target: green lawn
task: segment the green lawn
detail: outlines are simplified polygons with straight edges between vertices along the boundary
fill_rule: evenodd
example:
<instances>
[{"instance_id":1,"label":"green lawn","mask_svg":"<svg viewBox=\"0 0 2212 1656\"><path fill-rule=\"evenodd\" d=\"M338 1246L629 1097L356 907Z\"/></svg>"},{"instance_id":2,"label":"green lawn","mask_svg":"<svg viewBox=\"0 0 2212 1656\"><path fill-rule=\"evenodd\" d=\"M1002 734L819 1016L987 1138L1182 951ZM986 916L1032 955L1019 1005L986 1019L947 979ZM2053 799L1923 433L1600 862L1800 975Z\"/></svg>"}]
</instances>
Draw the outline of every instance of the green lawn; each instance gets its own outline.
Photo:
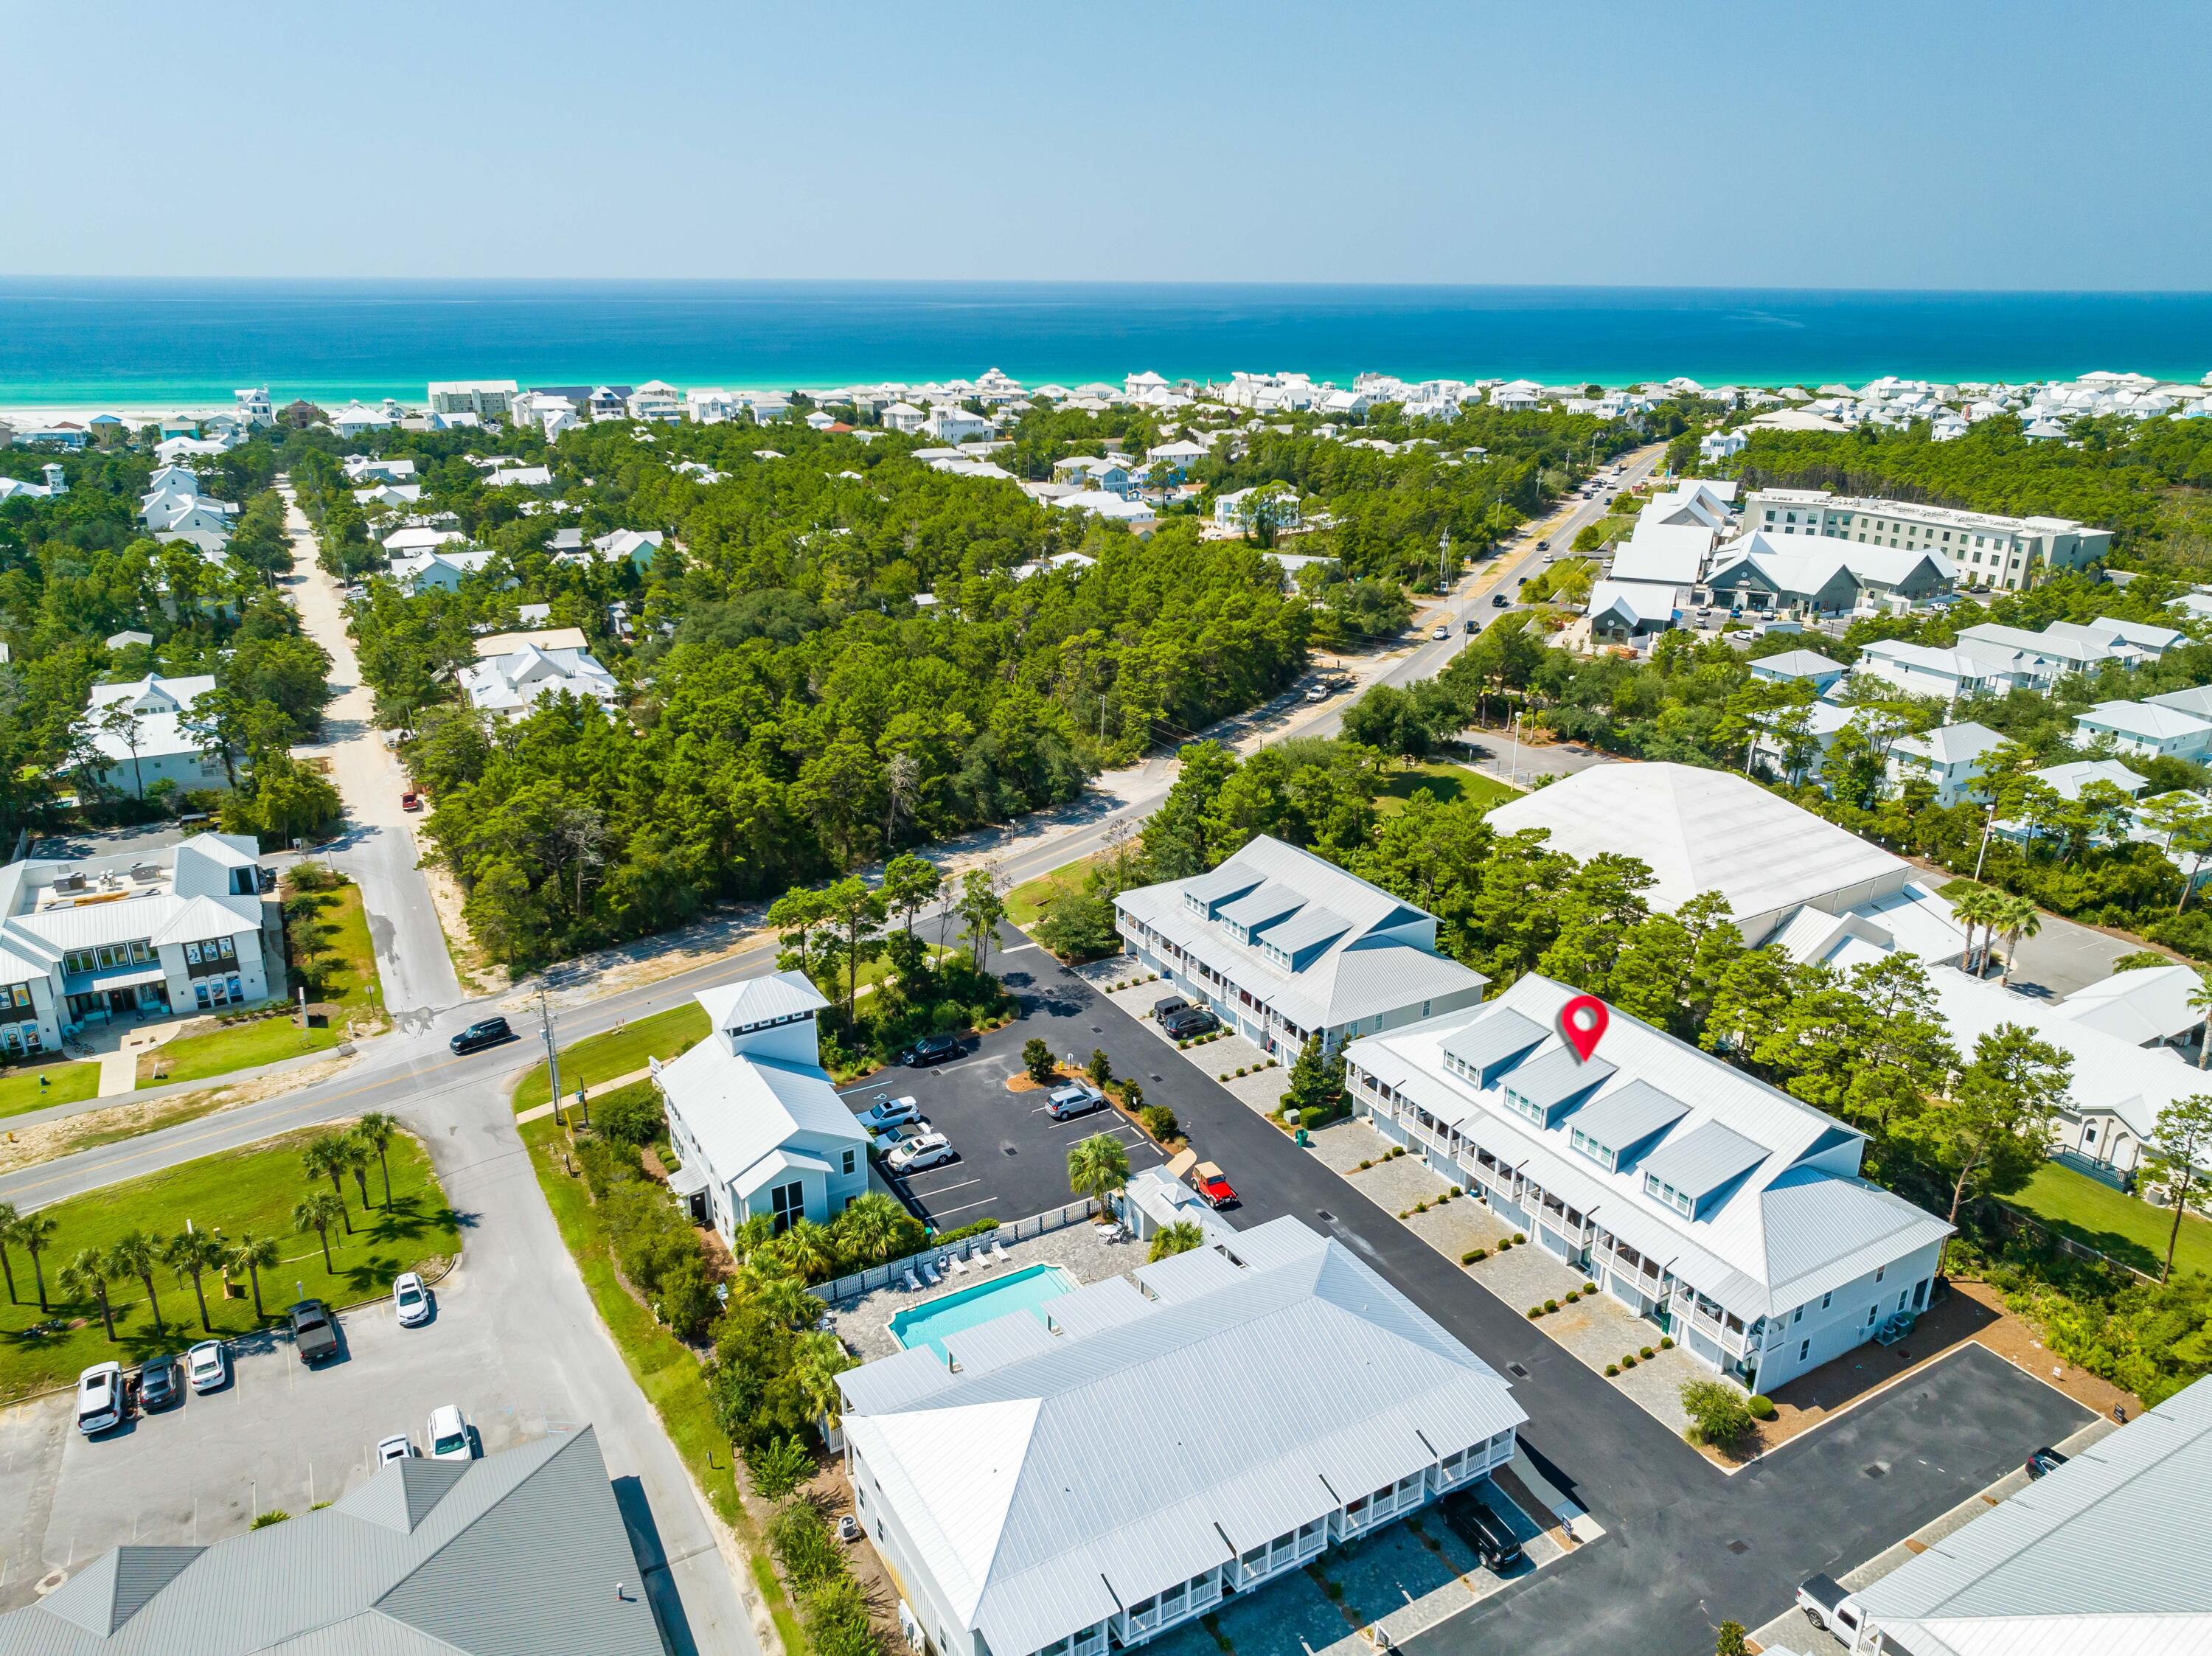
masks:
<instances>
[{"instance_id":1,"label":"green lawn","mask_svg":"<svg viewBox=\"0 0 2212 1656\"><path fill-rule=\"evenodd\" d=\"M140 1055L137 1085L143 1087L208 1078L334 1046L344 1037L342 1024L301 1030L289 1015L281 1014L177 1038Z\"/></svg>"},{"instance_id":2,"label":"green lawn","mask_svg":"<svg viewBox=\"0 0 2212 1656\"><path fill-rule=\"evenodd\" d=\"M73 1102L95 1096L98 1088L100 1067L96 1062L74 1062L11 1068L0 1072L0 1118L52 1105Z\"/></svg>"},{"instance_id":3,"label":"green lawn","mask_svg":"<svg viewBox=\"0 0 2212 1656\"><path fill-rule=\"evenodd\" d=\"M2026 1188L2003 1199L2050 1227L2154 1277L2161 1270L2172 1219L2172 1209L2156 1207L2052 1161L2043 1165ZM2191 1271L2212 1272L2212 1222L2192 1213L2184 1217L2174 1262L2177 1274Z\"/></svg>"},{"instance_id":4,"label":"green lawn","mask_svg":"<svg viewBox=\"0 0 2212 1656\"><path fill-rule=\"evenodd\" d=\"M1522 795L1508 785L1468 767L1436 761L1409 768L1394 767L1376 804L1378 814L1388 816L1400 812L1414 792L1425 787L1442 804L1462 798L1471 799L1483 812Z\"/></svg>"},{"instance_id":5,"label":"green lawn","mask_svg":"<svg viewBox=\"0 0 2212 1656\"><path fill-rule=\"evenodd\" d=\"M1059 867L1012 889L1006 899L1007 919L1024 928L1035 923L1041 916L1047 903L1061 895L1080 893L1095 858L1084 858Z\"/></svg>"},{"instance_id":6,"label":"green lawn","mask_svg":"<svg viewBox=\"0 0 2212 1656\"><path fill-rule=\"evenodd\" d=\"M86 1366L112 1357L128 1364L204 1339L193 1288L168 1268L156 1267L153 1282L167 1329L156 1334L143 1285L133 1277L110 1283L118 1342L107 1343L95 1301L68 1301L57 1280L63 1266L82 1248L103 1249L129 1229L166 1240L191 1225L228 1239L246 1232L277 1239L283 1263L261 1274L264 1310L279 1315L300 1291L340 1306L384 1293L397 1273L459 1250L459 1226L417 1142L400 1136L387 1147L393 1186L393 1210L381 1213L382 1177L374 1167L368 1175L373 1210L365 1219L354 1183L345 1180L345 1198L356 1232L331 1234L332 1271L326 1271L316 1235L295 1234L289 1216L295 1202L328 1181L309 1184L300 1166L300 1147L313 1134L298 1134L244 1150L212 1156L41 1209L58 1224L42 1256L52 1314L76 1326L42 1335L31 1264L18 1245L9 1254L18 1302L0 1306L0 1400L68 1383ZM256 1326L247 1281L241 1272L231 1298L216 1274L204 1279L210 1316L218 1334L242 1335Z\"/></svg>"},{"instance_id":7,"label":"green lawn","mask_svg":"<svg viewBox=\"0 0 2212 1656\"><path fill-rule=\"evenodd\" d=\"M649 1057L666 1060L688 1049L708 1032L708 1015L694 1000L559 1048L563 1092L571 1096L579 1082L589 1086L647 1067ZM542 1061L526 1071L514 1091L514 1106L518 1112L550 1101L548 1067Z\"/></svg>"},{"instance_id":8,"label":"green lawn","mask_svg":"<svg viewBox=\"0 0 2212 1656\"><path fill-rule=\"evenodd\" d=\"M350 883L325 892L300 894L291 903L313 905L313 918L288 918L297 959L300 931L309 925L331 964L324 971L317 999L338 1009L339 1021L348 1013L364 1022L381 1015L380 991L360 887Z\"/></svg>"}]
</instances>

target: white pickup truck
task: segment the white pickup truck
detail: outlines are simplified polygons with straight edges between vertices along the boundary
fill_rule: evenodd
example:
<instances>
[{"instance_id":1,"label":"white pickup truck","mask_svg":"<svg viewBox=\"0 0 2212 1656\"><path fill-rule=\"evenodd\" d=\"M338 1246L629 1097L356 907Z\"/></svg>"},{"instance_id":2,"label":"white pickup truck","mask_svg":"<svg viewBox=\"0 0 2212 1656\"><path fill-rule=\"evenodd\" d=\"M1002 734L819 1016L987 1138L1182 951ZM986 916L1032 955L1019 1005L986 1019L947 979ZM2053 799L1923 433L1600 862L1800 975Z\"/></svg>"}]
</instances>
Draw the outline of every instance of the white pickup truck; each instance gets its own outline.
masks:
<instances>
[{"instance_id":1,"label":"white pickup truck","mask_svg":"<svg viewBox=\"0 0 2212 1656\"><path fill-rule=\"evenodd\" d=\"M1823 1573L1809 1577L1798 1589L1796 1603L1815 1628L1826 1630L1856 1655L1863 1650L1871 1652L1877 1647L1873 1641L1863 1646L1860 1639L1868 1634L1868 1621L1862 1604L1838 1580Z\"/></svg>"}]
</instances>

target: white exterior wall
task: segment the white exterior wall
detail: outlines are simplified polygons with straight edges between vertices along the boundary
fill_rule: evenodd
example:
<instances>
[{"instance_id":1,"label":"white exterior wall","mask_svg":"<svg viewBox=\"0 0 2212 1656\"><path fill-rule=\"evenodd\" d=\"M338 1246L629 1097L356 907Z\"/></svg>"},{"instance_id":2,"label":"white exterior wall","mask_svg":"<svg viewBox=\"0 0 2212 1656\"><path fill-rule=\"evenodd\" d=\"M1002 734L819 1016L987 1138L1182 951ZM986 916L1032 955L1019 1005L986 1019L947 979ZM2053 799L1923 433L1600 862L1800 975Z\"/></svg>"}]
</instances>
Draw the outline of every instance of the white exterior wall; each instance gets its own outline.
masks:
<instances>
[{"instance_id":1,"label":"white exterior wall","mask_svg":"<svg viewBox=\"0 0 2212 1656\"><path fill-rule=\"evenodd\" d=\"M193 749L178 753L139 755L135 761L129 757L94 772L99 786L107 791L141 798L161 780L170 779L179 791L227 787L226 773L221 761Z\"/></svg>"},{"instance_id":2,"label":"white exterior wall","mask_svg":"<svg viewBox=\"0 0 2212 1656\"><path fill-rule=\"evenodd\" d=\"M1879 1280L1870 1273L1771 1320L1766 1328L1763 1349L1751 1386L1754 1391L1769 1391L1866 1343L1888 1317L1899 1310L1926 1310L1942 1249L1936 1243L1881 1267Z\"/></svg>"}]
</instances>

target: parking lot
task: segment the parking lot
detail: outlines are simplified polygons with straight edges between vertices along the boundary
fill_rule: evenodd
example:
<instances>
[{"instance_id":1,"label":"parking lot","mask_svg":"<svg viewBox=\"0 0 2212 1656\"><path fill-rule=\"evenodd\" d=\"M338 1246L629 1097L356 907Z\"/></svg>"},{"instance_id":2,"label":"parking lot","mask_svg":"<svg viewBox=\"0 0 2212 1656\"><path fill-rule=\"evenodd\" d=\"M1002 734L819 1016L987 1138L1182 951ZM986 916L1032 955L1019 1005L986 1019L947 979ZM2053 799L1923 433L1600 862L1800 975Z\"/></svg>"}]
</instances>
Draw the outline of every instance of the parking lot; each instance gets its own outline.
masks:
<instances>
[{"instance_id":1,"label":"parking lot","mask_svg":"<svg viewBox=\"0 0 2212 1656\"><path fill-rule=\"evenodd\" d=\"M1024 1016L969 1044L958 1059L927 1069L893 1069L842 1090L856 1113L879 1095L915 1097L929 1127L947 1136L958 1156L954 1162L890 1181L930 1222L943 1231L991 1217L1006 1222L1062 1206L1071 1199L1065 1161L1068 1146L1097 1132L1110 1132L1125 1144L1133 1173L1163 1160L1156 1146L1111 1107L1059 1123L1046 1115L1044 1089L1010 1090L1006 1082L1023 1073L1022 1046L1030 1037L1046 1038L1058 1057L1085 1060L1102 1034L1099 1020L1083 1012L1096 1003L1084 985L1064 990L1039 974L1060 974L1042 951L1024 951L1006 962L1008 981L1024 999Z\"/></svg>"},{"instance_id":2,"label":"parking lot","mask_svg":"<svg viewBox=\"0 0 2212 1656\"><path fill-rule=\"evenodd\" d=\"M388 1300L343 1315L341 1355L311 1371L298 1361L287 1338L270 1334L234 1347L233 1380L222 1390L195 1396L90 1441L75 1430L70 1396L48 1397L0 1413L0 1607L29 1603L45 1571L73 1568L118 1544L204 1544L242 1531L257 1513L276 1509L295 1514L341 1496L369 1477L374 1444L404 1431L422 1448L427 1416L440 1404L457 1404L474 1427L483 1454L544 1434L549 1418L526 1374L518 1374L483 1316L473 1314L465 1265L434 1291L434 1318L415 1330L398 1327Z\"/></svg>"}]
</instances>

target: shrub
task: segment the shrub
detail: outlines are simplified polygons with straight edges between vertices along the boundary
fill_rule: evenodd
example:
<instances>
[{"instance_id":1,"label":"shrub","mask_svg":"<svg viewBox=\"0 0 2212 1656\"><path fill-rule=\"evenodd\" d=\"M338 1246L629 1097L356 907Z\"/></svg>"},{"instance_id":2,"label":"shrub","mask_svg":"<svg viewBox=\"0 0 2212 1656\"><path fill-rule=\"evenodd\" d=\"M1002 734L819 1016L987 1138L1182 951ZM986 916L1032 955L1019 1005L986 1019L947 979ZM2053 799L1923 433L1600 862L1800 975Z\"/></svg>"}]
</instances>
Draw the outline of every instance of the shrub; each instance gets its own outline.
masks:
<instances>
[{"instance_id":1,"label":"shrub","mask_svg":"<svg viewBox=\"0 0 2212 1656\"><path fill-rule=\"evenodd\" d=\"M288 1511L282 1509L270 1509L257 1514L249 1526L252 1530L258 1530L289 1520L291 1515Z\"/></svg>"},{"instance_id":2,"label":"shrub","mask_svg":"<svg viewBox=\"0 0 2212 1656\"><path fill-rule=\"evenodd\" d=\"M756 1490L766 1500L781 1501L798 1488L813 1470L812 1461L804 1444L794 1436L775 1437L745 1452L746 1466Z\"/></svg>"},{"instance_id":3,"label":"shrub","mask_svg":"<svg viewBox=\"0 0 2212 1656\"><path fill-rule=\"evenodd\" d=\"M1571 1304L1577 1302L1581 1296L1577 1290L1569 1290L1565 1297L1565 1303Z\"/></svg>"},{"instance_id":4,"label":"shrub","mask_svg":"<svg viewBox=\"0 0 2212 1656\"><path fill-rule=\"evenodd\" d=\"M1753 1394L1747 1400L1746 1406L1754 1419L1763 1422L1775 1419L1778 1411L1776 1406L1770 1398L1762 1394Z\"/></svg>"},{"instance_id":5,"label":"shrub","mask_svg":"<svg viewBox=\"0 0 2212 1656\"><path fill-rule=\"evenodd\" d=\"M1638 1355L1641 1358L1647 1361L1651 1360L1655 1355L1653 1348L1647 1345L1640 1348Z\"/></svg>"},{"instance_id":6,"label":"shrub","mask_svg":"<svg viewBox=\"0 0 2212 1656\"><path fill-rule=\"evenodd\" d=\"M1464 1265L1478 1262L1487 1257L1486 1249L1477 1247L1468 1251L1461 1255L1461 1263Z\"/></svg>"},{"instance_id":7,"label":"shrub","mask_svg":"<svg viewBox=\"0 0 2212 1656\"><path fill-rule=\"evenodd\" d=\"M1363 1158L1358 1165L1359 1170L1370 1170L1374 1164L1371 1159Z\"/></svg>"},{"instance_id":8,"label":"shrub","mask_svg":"<svg viewBox=\"0 0 2212 1656\"><path fill-rule=\"evenodd\" d=\"M1428 1210L1428 1204L1425 1200L1416 1202L1412 1210L1415 1213L1425 1213Z\"/></svg>"},{"instance_id":9,"label":"shrub","mask_svg":"<svg viewBox=\"0 0 2212 1656\"><path fill-rule=\"evenodd\" d=\"M786 1502L772 1515L767 1526L769 1543L787 1578L801 1590L835 1578L843 1570L843 1559L819 1510L804 1500Z\"/></svg>"},{"instance_id":10,"label":"shrub","mask_svg":"<svg viewBox=\"0 0 2212 1656\"><path fill-rule=\"evenodd\" d=\"M1555 1299L1547 1298L1543 1303L1547 1313L1555 1313L1559 1308L1559 1303Z\"/></svg>"},{"instance_id":11,"label":"shrub","mask_svg":"<svg viewBox=\"0 0 2212 1656\"><path fill-rule=\"evenodd\" d=\"M1029 1078L1041 1085L1050 1082L1055 1076L1054 1061L1049 1044L1041 1037L1030 1037L1024 1045L1022 1056L1025 1070Z\"/></svg>"},{"instance_id":12,"label":"shrub","mask_svg":"<svg viewBox=\"0 0 2212 1656\"><path fill-rule=\"evenodd\" d=\"M1692 1422L1686 1435L1694 1442L1700 1441L1723 1447L1739 1441L1754 1429L1754 1418L1743 1396L1733 1388L1717 1380L1698 1379L1683 1383L1679 1398Z\"/></svg>"},{"instance_id":13,"label":"shrub","mask_svg":"<svg viewBox=\"0 0 2212 1656\"><path fill-rule=\"evenodd\" d=\"M618 1143L638 1146L652 1143L665 1130L664 1107L659 1094L649 1079L617 1089L600 1099L589 1101L588 1106L593 1126L605 1137Z\"/></svg>"},{"instance_id":14,"label":"shrub","mask_svg":"<svg viewBox=\"0 0 2212 1656\"><path fill-rule=\"evenodd\" d=\"M1146 1132L1157 1140L1164 1140L1178 1136L1179 1123L1172 1109L1165 1105L1152 1105L1142 1107L1138 1113L1139 1120Z\"/></svg>"},{"instance_id":15,"label":"shrub","mask_svg":"<svg viewBox=\"0 0 2212 1656\"><path fill-rule=\"evenodd\" d=\"M1583 1285L1581 1291L1585 1295L1595 1295L1598 1291L1597 1285L1592 1282L1585 1282Z\"/></svg>"},{"instance_id":16,"label":"shrub","mask_svg":"<svg viewBox=\"0 0 2212 1656\"><path fill-rule=\"evenodd\" d=\"M1527 1239L1524 1234L1516 1230L1511 1240L1516 1246L1525 1244Z\"/></svg>"},{"instance_id":17,"label":"shrub","mask_svg":"<svg viewBox=\"0 0 2212 1656\"><path fill-rule=\"evenodd\" d=\"M1636 1366L1638 1359L1632 1355L1625 1355L1620 1362L1624 1368L1632 1368Z\"/></svg>"},{"instance_id":18,"label":"shrub","mask_svg":"<svg viewBox=\"0 0 2212 1656\"><path fill-rule=\"evenodd\" d=\"M1660 1344L1660 1350L1672 1350L1674 1344L1670 1337L1662 1337Z\"/></svg>"},{"instance_id":19,"label":"shrub","mask_svg":"<svg viewBox=\"0 0 2212 1656\"><path fill-rule=\"evenodd\" d=\"M1461 1197L1464 1192L1462 1187L1457 1185L1454 1185L1449 1187L1449 1195L1453 1198Z\"/></svg>"},{"instance_id":20,"label":"shrub","mask_svg":"<svg viewBox=\"0 0 2212 1656\"><path fill-rule=\"evenodd\" d=\"M1133 1113L1139 1112L1143 1107L1144 1093L1140 1085L1133 1079L1122 1082L1122 1105L1125 1109Z\"/></svg>"},{"instance_id":21,"label":"shrub","mask_svg":"<svg viewBox=\"0 0 2212 1656\"><path fill-rule=\"evenodd\" d=\"M1539 1319L1544 1313L1541 1306L1532 1306L1528 1309L1527 1315L1529 1319Z\"/></svg>"},{"instance_id":22,"label":"shrub","mask_svg":"<svg viewBox=\"0 0 2212 1656\"><path fill-rule=\"evenodd\" d=\"M1191 1044L1190 1040L1187 1039L1178 1039L1177 1045L1179 1049L1188 1049Z\"/></svg>"},{"instance_id":23,"label":"shrub","mask_svg":"<svg viewBox=\"0 0 2212 1656\"><path fill-rule=\"evenodd\" d=\"M1514 1246L1510 1238L1500 1239L1497 1245L1497 1251L1501 1253L1508 1251Z\"/></svg>"},{"instance_id":24,"label":"shrub","mask_svg":"<svg viewBox=\"0 0 2212 1656\"><path fill-rule=\"evenodd\" d=\"M864 1593L857 1582L848 1575L840 1575L802 1594L799 1609L809 1643L817 1656L874 1656L878 1649Z\"/></svg>"},{"instance_id":25,"label":"shrub","mask_svg":"<svg viewBox=\"0 0 2212 1656\"><path fill-rule=\"evenodd\" d=\"M1229 1072L1219 1072L1217 1078L1219 1082L1225 1083L1231 1078Z\"/></svg>"},{"instance_id":26,"label":"shrub","mask_svg":"<svg viewBox=\"0 0 2212 1656\"><path fill-rule=\"evenodd\" d=\"M1621 1371L1618 1364L1613 1363L1608 1363L1603 1372L1608 1377L1617 1377Z\"/></svg>"},{"instance_id":27,"label":"shrub","mask_svg":"<svg viewBox=\"0 0 2212 1656\"><path fill-rule=\"evenodd\" d=\"M1238 1066L1234 1072L1235 1076L1241 1078L1246 1075L1247 1071L1245 1066Z\"/></svg>"}]
</instances>

